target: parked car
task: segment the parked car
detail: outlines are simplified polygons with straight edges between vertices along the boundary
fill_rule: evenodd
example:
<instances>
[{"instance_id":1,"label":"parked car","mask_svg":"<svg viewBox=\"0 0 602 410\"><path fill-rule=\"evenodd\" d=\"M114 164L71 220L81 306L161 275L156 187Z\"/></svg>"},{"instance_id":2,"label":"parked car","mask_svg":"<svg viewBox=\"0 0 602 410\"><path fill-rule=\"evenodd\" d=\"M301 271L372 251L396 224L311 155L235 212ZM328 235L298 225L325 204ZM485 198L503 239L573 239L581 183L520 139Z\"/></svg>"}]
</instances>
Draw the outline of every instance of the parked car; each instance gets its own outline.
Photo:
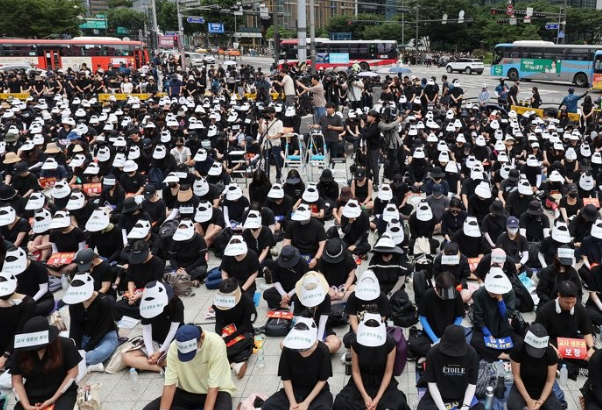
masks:
<instances>
[{"instance_id":1,"label":"parked car","mask_svg":"<svg viewBox=\"0 0 602 410\"><path fill-rule=\"evenodd\" d=\"M187 61L188 64L193 67L197 66L201 66L205 64L204 57L204 55L199 53L187 53L185 54Z\"/></svg>"},{"instance_id":2,"label":"parked car","mask_svg":"<svg viewBox=\"0 0 602 410\"><path fill-rule=\"evenodd\" d=\"M215 64L216 62L215 57L210 55L205 55L203 58L204 62L207 64Z\"/></svg>"},{"instance_id":3,"label":"parked car","mask_svg":"<svg viewBox=\"0 0 602 410\"><path fill-rule=\"evenodd\" d=\"M458 60L448 62L446 66L446 70L449 74L455 71L460 72L465 72L466 74L470 74L474 72L478 74L482 74L484 70L484 66L482 61L477 59L463 58L456 59Z\"/></svg>"},{"instance_id":4,"label":"parked car","mask_svg":"<svg viewBox=\"0 0 602 410\"><path fill-rule=\"evenodd\" d=\"M225 53L225 55L232 56L239 56L241 55L240 50L236 49L227 49Z\"/></svg>"}]
</instances>

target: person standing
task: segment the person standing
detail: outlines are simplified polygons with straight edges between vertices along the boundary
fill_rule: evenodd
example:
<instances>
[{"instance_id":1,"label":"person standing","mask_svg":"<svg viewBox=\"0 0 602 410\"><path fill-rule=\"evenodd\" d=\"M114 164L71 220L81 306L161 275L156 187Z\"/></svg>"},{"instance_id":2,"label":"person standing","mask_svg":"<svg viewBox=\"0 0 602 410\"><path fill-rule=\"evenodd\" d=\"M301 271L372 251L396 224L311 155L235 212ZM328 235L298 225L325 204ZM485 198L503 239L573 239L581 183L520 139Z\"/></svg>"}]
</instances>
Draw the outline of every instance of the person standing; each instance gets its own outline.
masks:
<instances>
[{"instance_id":1,"label":"person standing","mask_svg":"<svg viewBox=\"0 0 602 410\"><path fill-rule=\"evenodd\" d=\"M324 137L326 149L330 154L330 158L335 158L339 156L340 151L340 134L342 134L344 130L344 126L342 118L338 115L335 114L336 105L330 102L326 104L326 109L325 114L321 115L317 118L317 123L309 126L313 128L321 128ZM318 110L316 106L316 115L318 115Z\"/></svg>"},{"instance_id":2,"label":"person standing","mask_svg":"<svg viewBox=\"0 0 602 410\"><path fill-rule=\"evenodd\" d=\"M560 110L564 105L568 113L578 113L578 107L577 105L579 100L584 97L589 93L589 89L582 95L578 96L574 94L575 89L571 86L568 90L568 94L564 97L559 106Z\"/></svg>"},{"instance_id":3,"label":"person standing","mask_svg":"<svg viewBox=\"0 0 602 410\"><path fill-rule=\"evenodd\" d=\"M283 164L283 159L281 155L281 138L283 135L283 124L281 120L276 117L276 113L274 107L269 107L265 110L268 116L267 120L261 118L259 125L259 129L263 138L263 145L264 155L268 156L267 159L271 156L274 158L276 167L276 179L278 183L280 183L282 176L281 172ZM270 161L266 159L267 166L266 173L269 180L271 164Z\"/></svg>"},{"instance_id":4,"label":"person standing","mask_svg":"<svg viewBox=\"0 0 602 410\"><path fill-rule=\"evenodd\" d=\"M273 81L282 87L284 91L285 97L285 106L294 106L294 100L296 92L294 82L290 75L288 73L288 69L283 67L280 71L282 77L282 81Z\"/></svg>"},{"instance_id":5,"label":"person standing","mask_svg":"<svg viewBox=\"0 0 602 410\"><path fill-rule=\"evenodd\" d=\"M167 366L162 396L150 402L143 410L175 409L186 410L197 410L201 408L208 410L232 410L232 394L236 390L231 378L231 371L227 356L226 345L219 335L205 331L199 326L188 324L179 328L167 355Z\"/></svg>"},{"instance_id":6,"label":"person standing","mask_svg":"<svg viewBox=\"0 0 602 410\"><path fill-rule=\"evenodd\" d=\"M366 123L362 118L361 123L361 138L366 142L368 149L368 164L367 168L376 190L378 186L379 174L379 160L381 144L381 133L378 126L379 118L379 113L375 110L371 110L367 115Z\"/></svg>"},{"instance_id":7,"label":"person standing","mask_svg":"<svg viewBox=\"0 0 602 410\"><path fill-rule=\"evenodd\" d=\"M307 92L311 92L315 111L314 112L314 121L317 123L320 119L326 112L326 105L325 90L319 76L315 74L311 76L311 82L312 86L308 87L304 84L301 81L297 80L297 85L304 90L301 94ZM343 132L342 128L339 132Z\"/></svg>"}]
</instances>

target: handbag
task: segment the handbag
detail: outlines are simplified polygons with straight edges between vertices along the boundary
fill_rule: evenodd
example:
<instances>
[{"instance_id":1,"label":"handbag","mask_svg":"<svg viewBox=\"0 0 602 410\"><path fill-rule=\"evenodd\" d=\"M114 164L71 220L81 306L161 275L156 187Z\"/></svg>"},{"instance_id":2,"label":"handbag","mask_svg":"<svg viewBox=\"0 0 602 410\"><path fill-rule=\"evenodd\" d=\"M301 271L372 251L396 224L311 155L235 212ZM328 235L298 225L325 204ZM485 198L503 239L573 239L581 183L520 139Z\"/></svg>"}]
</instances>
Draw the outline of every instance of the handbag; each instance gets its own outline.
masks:
<instances>
[{"instance_id":1,"label":"handbag","mask_svg":"<svg viewBox=\"0 0 602 410\"><path fill-rule=\"evenodd\" d=\"M132 351L140 349L144 347L144 341L142 336L137 336L119 346L113 354L109 362L105 368L105 373L113 374L119 372L127 367L123 360L123 354Z\"/></svg>"},{"instance_id":2,"label":"handbag","mask_svg":"<svg viewBox=\"0 0 602 410\"><path fill-rule=\"evenodd\" d=\"M179 296L192 296L193 294L192 283L191 276L186 273L171 272L163 274L163 280L167 283L171 285L173 289L175 294Z\"/></svg>"},{"instance_id":3,"label":"handbag","mask_svg":"<svg viewBox=\"0 0 602 410\"><path fill-rule=\"evenodd\" d=\"M100 392L101 384L99 383L89 385L81 386L78 390L77 394L76 405L80 410L101 410L101 403Z\"/></svg>"}]
</instances>

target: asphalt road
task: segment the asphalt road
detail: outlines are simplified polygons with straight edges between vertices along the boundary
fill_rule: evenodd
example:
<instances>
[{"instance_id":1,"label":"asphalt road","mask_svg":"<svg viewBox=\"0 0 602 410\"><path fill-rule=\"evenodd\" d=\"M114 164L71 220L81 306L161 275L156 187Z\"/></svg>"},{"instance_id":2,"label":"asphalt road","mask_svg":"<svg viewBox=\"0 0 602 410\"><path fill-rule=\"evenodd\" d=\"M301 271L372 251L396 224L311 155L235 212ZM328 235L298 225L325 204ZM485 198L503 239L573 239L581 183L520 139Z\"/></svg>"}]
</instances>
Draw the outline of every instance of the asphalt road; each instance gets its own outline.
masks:
<instances>
[{"instance_id":1,"label":"asphalt road","mask_svg":"<svg viewBox=\"0 0 602 410\"><path fill-rule=\"evenodd\" d=\"M437 76L439 84L442 75L447 74L448 80L459 79L464 90L466 98L476 98L481 90L482 84L488 84L491 95L495 96L494 88L499 82L499 77L494 77L489 74L489 67L486 65L484 74L470 74L458 73L446 74L445 68L420 66L406 66L412 70L412 74L418 76L419 78ZM522 80L520 86L519 99L529 99L531 95L532 86L538 87L542 99L544 103L543 107L553 106L557 107L563 98L567 93L567 89L572 86L570 83L526 81ZM262 70L268 70L273 60L266 57L251 57L246 55L238 60L246 64L250 64L256 67L262 67ZM576 88L576 94L585 93L586 88ZM595 100L600 95L594 95Z\"/></svg>"}]
</instances>

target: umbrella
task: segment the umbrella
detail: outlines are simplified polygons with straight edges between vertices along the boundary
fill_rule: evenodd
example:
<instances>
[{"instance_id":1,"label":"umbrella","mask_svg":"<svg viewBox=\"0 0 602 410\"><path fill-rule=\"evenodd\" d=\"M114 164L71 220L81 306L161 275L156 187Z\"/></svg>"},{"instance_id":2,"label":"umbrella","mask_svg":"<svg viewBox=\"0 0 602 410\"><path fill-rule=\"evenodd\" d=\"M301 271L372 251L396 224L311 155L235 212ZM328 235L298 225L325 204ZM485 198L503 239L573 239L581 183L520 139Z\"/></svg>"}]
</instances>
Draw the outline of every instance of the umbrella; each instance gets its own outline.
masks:
<instances>
[{"instance_id":1,"label":"umbrella","mask_svg":"<svg viewBox=\"0 0 602 410\"><path fill-rule=\"evenodd\" d=\"M390 74L391 73L397 73L408 74L413 72L408 68L402 67L393 67L389 69Z\"/></svg>"},{"instance_id":2,"label":"umbrella","mask_svg":"<svg viewBox=\"0 0 602 410\"><path fill-rule=\"evenodd\" d=\"M224 62L223 61L223 65L227 66L231 65L235 65L237 64L236 62L231 60L228 60Z\"/></svg>"},{"instance_id":3,"label":"umbrella","mask_svg":"<svg viewBox=\"0 0 602 410\"><path fill-rule=\"evenodd\" d=\"M364 72L360 72L358 75L358 76L363 77L376 77L380 75L376 73L371 71L366 71Z\"/></svg>"}]
</instances>

